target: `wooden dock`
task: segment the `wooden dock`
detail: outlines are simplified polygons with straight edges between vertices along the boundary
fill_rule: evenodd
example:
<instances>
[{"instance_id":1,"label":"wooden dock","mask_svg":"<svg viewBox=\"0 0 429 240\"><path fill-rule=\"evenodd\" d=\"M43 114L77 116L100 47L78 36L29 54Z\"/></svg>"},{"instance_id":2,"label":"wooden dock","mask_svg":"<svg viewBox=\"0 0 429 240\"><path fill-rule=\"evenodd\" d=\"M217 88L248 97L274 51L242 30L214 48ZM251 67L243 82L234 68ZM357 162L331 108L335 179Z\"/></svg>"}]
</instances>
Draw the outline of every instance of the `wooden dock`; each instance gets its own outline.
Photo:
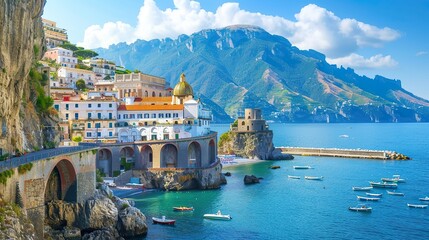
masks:
<instances>
[{"instance_id":1,"label":"wooden dock","mask_svg":"<svg viewBox=\"0 0 429 240\"><path fill-rule=\"evenodd\" d=\"M326 148L315 148L293 147L278 147L285 153L293 155L312 156L340 157L345 158L363 158L368 159L391 160L407 160L410 158L398 153L384 150L374 150L352 149L348 149ZM404 156L404 158L396 158L397 155Z\"/></svg>"}]
</instances>

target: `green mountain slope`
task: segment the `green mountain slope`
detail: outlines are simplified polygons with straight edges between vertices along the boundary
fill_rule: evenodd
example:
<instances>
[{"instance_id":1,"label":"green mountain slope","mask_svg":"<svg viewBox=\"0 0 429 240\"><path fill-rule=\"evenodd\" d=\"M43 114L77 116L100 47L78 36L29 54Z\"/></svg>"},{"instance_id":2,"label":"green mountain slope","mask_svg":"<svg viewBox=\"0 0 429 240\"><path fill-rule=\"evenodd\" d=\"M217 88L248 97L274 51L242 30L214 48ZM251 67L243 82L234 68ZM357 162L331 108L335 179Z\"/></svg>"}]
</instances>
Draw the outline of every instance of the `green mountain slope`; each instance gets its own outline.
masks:
<instances>
[{"instance_id":1,"label":"green mountain slope","mask_svg":"<svg viewBox=\"0 0 429 240\"><path fill-rule=\"evenodd\" d=\"M129 69L138 69L146 73L164 77L174 86L182 72L186 73L187 79L193 87L197 97L201 95L210 100L208 104L215 110L215 121L230 121L227 115L234 117L248 107L261 108L266 119L295 122L376 122L429 121L429 101L418 97L403 89L399 80L393 80L378 76L373 79L355 74L353 69L338 68L327 63L324 55L312 50L304 51L292 46L288 40L282 37L270 34L260 28L249 26L233 26L222 29L203 30L190 36L182 35L175 40L170 39L146 41L139 40L129 45L123 43L112 46L108 49L96 49L100 56L121 63Z\"/></svg>"}]
</instances>

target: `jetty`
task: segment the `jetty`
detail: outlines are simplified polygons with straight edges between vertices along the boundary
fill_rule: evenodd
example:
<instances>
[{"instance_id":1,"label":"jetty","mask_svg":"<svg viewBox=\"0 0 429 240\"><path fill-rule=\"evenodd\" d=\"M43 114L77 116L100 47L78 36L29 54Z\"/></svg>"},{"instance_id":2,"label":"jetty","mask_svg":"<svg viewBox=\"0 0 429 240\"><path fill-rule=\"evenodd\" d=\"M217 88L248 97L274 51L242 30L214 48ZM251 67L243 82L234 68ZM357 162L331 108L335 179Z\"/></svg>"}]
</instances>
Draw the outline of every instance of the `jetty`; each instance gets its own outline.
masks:
<instances>
[{"instance_id":1,"label":"jetty","mask_svg":"<svg viewBox=\"0 0 429 240\"><path fill-rule=\"evenodd\" d=\"M328 148L317 148L295 147L279 147L283 153L294 155L309 156L322 156L331 157L354 158L376 159L383 160L409 160L409 157L392 151L382 150L376 150L354 149L350 149Z\"/></svg>"}]
</instances>

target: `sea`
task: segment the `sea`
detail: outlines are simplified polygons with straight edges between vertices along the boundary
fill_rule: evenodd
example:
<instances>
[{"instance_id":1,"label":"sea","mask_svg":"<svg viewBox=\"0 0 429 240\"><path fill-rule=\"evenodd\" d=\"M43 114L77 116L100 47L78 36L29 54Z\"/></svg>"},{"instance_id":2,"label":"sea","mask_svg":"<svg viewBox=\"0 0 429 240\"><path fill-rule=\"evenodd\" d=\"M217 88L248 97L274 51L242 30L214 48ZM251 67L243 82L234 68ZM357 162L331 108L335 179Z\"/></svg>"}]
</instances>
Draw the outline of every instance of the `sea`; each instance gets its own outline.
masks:
<instances>
[{"instance_id":1,"label":"sea","mask_svg":"<svg viewBox=\"0 0 429 240\"><path fill-rule=\"evenodd\" d=\"M415 209L407 207L407 203L422 204L418 199L429 195L429 123L371 123L349 124L289 124L271 123L270 128L274 133L274 146L317 147L357 149L388 150L399 152L411 157L409 161L374 160L322 157L296 156L294 160L276 161L262 161L258 163L231 167L223 170L231 172L232 176L227 178L228 183L220 189L214 190L174 192L145 192L129 197L136 202L136 206L146 215L148 224L148 235L143 239L414 239L429 239L429 209ZM383 177L391 177L398 173L406 182L400 183L396 191L404 193L404 196L388 195L385 189L374 189L370 192L383 194L379 202L362 202L357 199L357 195L365 196L364 192L351 191L353 186L369 186L369 181L379 181ZM219 210L232 216L231 221L204 220L203 215L207 213L215 213ZM176 220L175 226L153 225L150 218L163 216ZM365 203L373 208L372 213L352 212L347 209L361 203ZM259 184L244 185L243 181L244 175L252 175L263 178ZM195 210L191 212L173 212L173 206L193 206ZM218 132L218 137L229 129L229 125L212 125L212 129ZM304 175L323 176L323 181L304 180ZM311 165L313 169L301 170L294 170L293 165ZM289 179L288 175L300 175L302 179ZM269 169L273 165L279 165L281 169Z\"/></svg>"}]
</instances>

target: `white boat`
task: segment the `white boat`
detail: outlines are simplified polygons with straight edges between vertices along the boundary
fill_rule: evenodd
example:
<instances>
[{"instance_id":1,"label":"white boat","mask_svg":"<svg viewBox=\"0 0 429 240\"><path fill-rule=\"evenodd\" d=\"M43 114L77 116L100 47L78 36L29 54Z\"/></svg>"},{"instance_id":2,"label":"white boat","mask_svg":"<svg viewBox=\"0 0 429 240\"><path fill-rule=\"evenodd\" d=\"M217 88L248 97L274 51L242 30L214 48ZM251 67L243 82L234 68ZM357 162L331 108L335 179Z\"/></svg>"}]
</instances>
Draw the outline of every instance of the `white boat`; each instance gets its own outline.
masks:
<instances>
[{"instance_id":1,"label":"white boat","mask_svg":"<svg viewBox=\"0 0 429 240\"><path fill-rule=\"evenodd\" d=\"M415 208L427 208L428 206L429 205L419 204L407 204L408 207Z\"/></svg>"},{"instance_id":2,"label":"white boat","mask_svg":"<svg viewBox=\"0 0 429 240\"><path fill-rule=\"evenodd\" d=\"M349 207L349 210L353 211L362 212L371 212L372 210L372 208L367 206L364 204L358 204L357 206L353 207Z\"/></svg>"},{"instance_id":3,"label":"white boat","mask_svg":"<svg viewBox=\"0 0 429 240\"><path fill-rule=\"evenodd\" d=\"M369 191L374 188L372 187L352 187L352 190L355 191Z\"/></svg>"},{"instance_id":4,"label":"white boat","mask_svg":"<svg viewBox=\"0 0 429 240\"><path fill-rule=\"evenodd\" d=\"M427 196L423 198L419 198L420 201L429 201L429 197Z\"/></svg>"},{"instance_id":5,"label":"white boat","mask_svg":"<svg viewBox=\"0 0 429 240\"><path fill-rule=\"evenodd\" d=\"M309 166L293 166L294 169L310 169L313 167Z\"/></svg>"},{"instance_id":6,"label":"white boat","mask_svg":"<svg viewBox=\"0 0 429 240\"><path fill-rule=\"evenodd\" d=\"M300 179L300 176L296 176L288 175L288 178L295 179Z\"/></svg>"},{"instance_id":7,"label":"white boat","mask_svg":"<svg viewBox=\"0 0 429 240\"><path fill-rule=\"evenodd\" d=\"M166 219L165 215L164 217L163 215L162 218L160 218L152 217L153 223L155 224L170 225L174 225L176 220L170 219Z\"/></svg>"},{"instance_id":8,"label":"white boat","mask_svg":"<svg viewBox=\"0 0 429 240\"><path fill-rule=\"evenodd\" d=\"M230 220L233 218L229 215L226 215L222 214L220 210L217 210L219 211L215 214L204 214L204 218L216 220Z\"/></svg>"},{"instance_id":9,"label":"white boat","mask_svg":"<svg viewBox=\"0 0 429 240\"><path fill-rule=\"evenodd\" d=\"M366 195L376 197L380 197L383 195L380 193L366 193Z\"/></svg>"},{"instance_id":10,"label":"white boat","mask_svg":"<svg viewBox=\"0 0 429 240\"><path fill-rule=\"evenodd\" d=\"M390 195L400 196L404 196L404 193L397 192L393 191L388 191L386 192Z\"/></svg>"},{"instance_id":11,"label":"white boat","mask_svg":"<svg viewBox=\"0 0 429 240\"><path fill-rule=\"evenodd\" d=\"M380 200L380 198L372 197L357 196L358 199L362 201L376 201Z\"/></svg>"},{"instance_id":12,"label":"white boat","mask_svg":"<svg viewBox=\"0 0 429 240\"><path fill-rule=\"evenodd\" d=\"M369 182L372 187L377 188L397 188L397 184L395 183L378 182L375 182L371 181Z\"/></svg>"},{"instance_id":13,"label":"white boat","mask_svg":"<svg viewBox=\"0 0 429 240\"><path fill-rule=\"evenodd\" d=\"M349 135L344 134L342 135L338 136L341 138L349 138Z\"/></svg>"},{"instance_id":14,"label":"white boat","mask_svg":"<svg viewBox=\"0 0 429 240\"><path fill-rule=\"evenodd\" d=\"M398 183L405 182L405 179L401 179L400 176L401 175L393 175L393 177L391 178L382 178L380 179L384 182L393 182Z\"/></svg>"},{"instance_id":15,"label":"white boat","mask_svg":"<svg viewBox=\"0 0 429 240\"><path fill-rule=\"evenodd\" d=\"M323 176L305 176L304 178L308 180L323 180Z\"/></svg>"}]
</instances>

